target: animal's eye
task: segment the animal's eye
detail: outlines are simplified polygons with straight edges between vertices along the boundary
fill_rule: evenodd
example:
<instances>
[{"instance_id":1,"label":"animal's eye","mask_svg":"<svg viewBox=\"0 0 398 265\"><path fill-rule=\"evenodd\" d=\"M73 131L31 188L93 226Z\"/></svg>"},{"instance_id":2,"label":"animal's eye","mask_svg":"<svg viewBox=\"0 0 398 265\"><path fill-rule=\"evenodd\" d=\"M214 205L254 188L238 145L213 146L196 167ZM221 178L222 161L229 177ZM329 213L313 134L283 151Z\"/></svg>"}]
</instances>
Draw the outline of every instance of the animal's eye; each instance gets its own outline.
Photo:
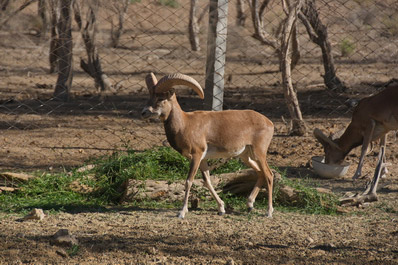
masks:
<instances>
[{"instance_id":1,"label":"animal's eye","mask_svg":"<svg viewBox=\"0 0 398 265\"><path fill-rule=\"evenodd\" d=\"M167 99L168 94L166 93L158 93L160 94L156 94L157 99L158 101L162 101L166 99Z\"/></svg>"}]
</instances>

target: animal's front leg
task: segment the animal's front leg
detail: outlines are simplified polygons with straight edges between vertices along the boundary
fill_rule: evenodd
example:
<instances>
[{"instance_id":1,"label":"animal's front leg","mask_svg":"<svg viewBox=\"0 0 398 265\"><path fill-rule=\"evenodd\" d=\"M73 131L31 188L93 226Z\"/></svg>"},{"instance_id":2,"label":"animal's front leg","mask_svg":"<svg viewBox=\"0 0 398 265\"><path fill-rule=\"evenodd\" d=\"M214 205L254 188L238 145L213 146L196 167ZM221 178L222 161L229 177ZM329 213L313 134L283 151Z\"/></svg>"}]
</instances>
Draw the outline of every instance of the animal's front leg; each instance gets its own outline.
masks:
<instances>
[{"instance_id":1,"label":"animal's front leg","mask_svg":"<svg viewBox=\"0 0 398 265\"><path fill-rule=\"evenodd\" d=\"M190 164L190 168L188 176L185 185L185 191L184 202L183 207L178 216L179 218L183 219L188 211L188 208L189 194L193 181L199 167L201 159L201 155L196 155L194 156L193 156Z\"/></svg>"},{"instance_id":2,"label":"animal's front leg","mask_svg":"<svg viewBox=\"0 0 398 265\"><path fill-rule=\"evenodd\" d=\"M373 135L376 124L374 120L371 120L371 121L368 128L366 129L362 145L361 153L359 162L355 173L353 177L354 180L360 177L361 176L362 168L365 156L369 145L373 137Z\"/></svg>"},{"instance_id":3,"label":"animal's front leg","mask_svg":"<svg viewBox=\"0 0 398 265\"><path fill-rule=\"evenodd\" d=\"M218 214L220 215L224 215L225 213L224 203L218 195L212 185L210 179L210 175L208 165L206 161L204 160L202 160L200 164L200 167L202 174L204 182L204 184L209 190L212 196L216 201L218 205Z\"/></svg>"}]
</instances>

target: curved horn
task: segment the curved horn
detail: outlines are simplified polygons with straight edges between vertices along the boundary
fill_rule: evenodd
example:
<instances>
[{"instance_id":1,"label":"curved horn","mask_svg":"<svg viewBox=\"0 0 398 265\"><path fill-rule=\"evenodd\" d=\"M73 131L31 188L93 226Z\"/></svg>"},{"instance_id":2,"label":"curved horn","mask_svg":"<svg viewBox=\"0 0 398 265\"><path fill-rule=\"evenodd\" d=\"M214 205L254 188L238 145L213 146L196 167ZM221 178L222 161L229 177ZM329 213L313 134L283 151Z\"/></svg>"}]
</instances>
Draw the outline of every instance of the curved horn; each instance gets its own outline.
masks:
<instances>
[{"instance_id":1,"label":"curved horn","mask_svg":"<svg viewBox=\"0 0 398 265\"><path fill-rule=\"evenodd\" d=\"M153 72L149 73L146 77L145 80L147 87L151 94L154 92L154 88L158 82L156 77Z\"/></svg>"},{"instance_id":2,"label":"curved horn","mask_svg":"<svg viewBox=\"0 0 398 265\"><path fill-rule=\"evenodd\" d=\"M322 145L326 145L326 144L338 149L340 149L340 147L328 137L323 133L320 129L316 128L313 133L316 138Z\"/></svg>"},{"instance_id":3,"label":"curved horn","mask_svg":"<svg viewBox=\"0 0 398 265\"><path fill-rule=\"evenodd\" d=\"M341 138L342 135L344 134L345 130L344 128L330 135L329 138L333 141L338 139Z\"/></svg>"},{"instance_id":4,"label":"curved horn","mask_svg":"<svg viewBox=\"0 0 398 265\"><path fill-rule=\"evenodd\" d=\"M155 90L158 93L166 92L170 90L173 87L177 85L184 85L194 90L199 96L202 100L204 98L204 94L203 90L200 85L196 80L189 76L183 74L177 73L176 74L172 74L162 77L156 85Z\"/></svg>"}]
</instances>

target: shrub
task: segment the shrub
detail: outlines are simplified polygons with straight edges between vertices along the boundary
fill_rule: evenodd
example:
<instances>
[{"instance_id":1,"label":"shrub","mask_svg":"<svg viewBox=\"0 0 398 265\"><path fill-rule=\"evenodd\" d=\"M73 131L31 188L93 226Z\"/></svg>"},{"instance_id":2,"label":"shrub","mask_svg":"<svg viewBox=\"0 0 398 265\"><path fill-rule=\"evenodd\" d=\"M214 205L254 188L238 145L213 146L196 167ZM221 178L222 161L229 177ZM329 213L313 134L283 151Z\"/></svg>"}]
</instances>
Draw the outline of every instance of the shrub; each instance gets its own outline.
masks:
<instances>
[{"instance_id":1,"label":"shrub","mask_svg":"<svg viewBox=\"0 0 398 265\"><path fill-rule=\"evenodd\" d=\"M354 52L355 48L355 43L354 43L350 40L346 38L341 41L340 46L341 55L344 57L346 57L350 55Z\"/></svg>"}]
</instances>

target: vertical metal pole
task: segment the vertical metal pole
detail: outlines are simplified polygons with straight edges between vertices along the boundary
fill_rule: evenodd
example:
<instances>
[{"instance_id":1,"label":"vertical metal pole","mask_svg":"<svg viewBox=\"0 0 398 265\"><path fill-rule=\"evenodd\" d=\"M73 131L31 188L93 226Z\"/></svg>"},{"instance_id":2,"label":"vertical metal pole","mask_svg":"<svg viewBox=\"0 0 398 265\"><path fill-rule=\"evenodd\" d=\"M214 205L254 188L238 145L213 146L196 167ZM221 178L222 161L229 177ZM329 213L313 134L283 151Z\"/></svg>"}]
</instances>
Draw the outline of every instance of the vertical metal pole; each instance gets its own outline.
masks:
<instances>
[{"instance_id":1,"label":"vertical metal pole","mask_svg":"<svg viewBox=\"0 0 398 265\"><path fill-rule=\"evenodd\" d=\"M207 53L206 70L205 95L204 108L208 110L222 110L223 106L224 84L225 60L226 51L227 33L228 0L210 0L209 11L209 27L208 34Z\"/></svg>"}]
</instances>

